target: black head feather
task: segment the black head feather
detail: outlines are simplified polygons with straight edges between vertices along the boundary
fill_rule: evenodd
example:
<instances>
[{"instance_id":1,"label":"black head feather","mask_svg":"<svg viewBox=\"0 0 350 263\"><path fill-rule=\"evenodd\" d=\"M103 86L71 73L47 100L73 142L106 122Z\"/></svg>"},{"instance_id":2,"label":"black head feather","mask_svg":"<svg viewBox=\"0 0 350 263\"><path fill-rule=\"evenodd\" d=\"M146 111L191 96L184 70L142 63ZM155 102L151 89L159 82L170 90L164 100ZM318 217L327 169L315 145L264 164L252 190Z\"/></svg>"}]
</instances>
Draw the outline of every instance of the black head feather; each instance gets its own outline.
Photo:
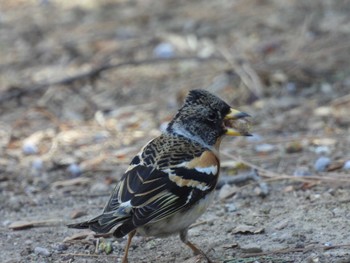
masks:
<instances>
[{"instance_id":1,"label":"black head feather","mask_svg":"<svg viewBox=\"0 0 350 263\"><path fill-rule=\"evenodd\" d=\"M185 100L185 102L168 126L167 131L171 133L179 134L194 140L206 146L213 146L217 141L225 132L223 124L224 117L230 110L230 106L221 99L207 91L199 89L191 90Z\"/></svg>"}]
</instances>

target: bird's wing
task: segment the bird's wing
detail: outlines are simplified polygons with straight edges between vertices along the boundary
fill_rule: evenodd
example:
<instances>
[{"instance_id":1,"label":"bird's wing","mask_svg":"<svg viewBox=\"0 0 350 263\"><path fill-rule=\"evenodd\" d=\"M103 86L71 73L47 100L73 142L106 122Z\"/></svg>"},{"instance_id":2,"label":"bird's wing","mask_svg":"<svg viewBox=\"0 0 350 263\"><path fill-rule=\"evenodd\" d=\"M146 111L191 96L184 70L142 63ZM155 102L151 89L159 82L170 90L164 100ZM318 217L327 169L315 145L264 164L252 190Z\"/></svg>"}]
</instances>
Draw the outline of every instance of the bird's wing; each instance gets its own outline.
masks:
<instances>
[{"instance_id":1,"label":"bird's wing","mask_svg":"<svg viewBox=\"0 0 350 263\"><path fill-rule=\"evenodd\" d=\"M177 158L178 161L170 163L161 167L144 165L138 157L138 164L132 162L130 167L124 175L119 183L105 208L104 213L109 214L114 213L115 217L128 216L130 220L125 224L125 230L122 224L116 231L119 229L120 233L115 233L116 236L122 236L134 229L147 223L158 221L172 215L180 210L185 208L196 202L215 188L217 180L219 168L219 162L216 156L210 150L204 150L196 156L189 158L187 153L183 153L186 158Z\"/></svg>"}]
</instances>

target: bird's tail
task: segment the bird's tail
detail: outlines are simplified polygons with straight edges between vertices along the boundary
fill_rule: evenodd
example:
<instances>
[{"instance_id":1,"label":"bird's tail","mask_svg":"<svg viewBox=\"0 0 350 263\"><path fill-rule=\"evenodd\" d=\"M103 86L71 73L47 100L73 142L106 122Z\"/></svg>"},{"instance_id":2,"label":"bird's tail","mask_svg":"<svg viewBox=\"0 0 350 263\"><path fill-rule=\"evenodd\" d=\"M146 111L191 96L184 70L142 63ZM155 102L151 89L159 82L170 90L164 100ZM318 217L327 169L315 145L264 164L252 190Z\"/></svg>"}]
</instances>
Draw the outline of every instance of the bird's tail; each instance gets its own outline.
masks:
<instances>
[{"instance_id":1,"label":"bird's tail","mask_svg":"<svg viewBox=\"0 0 350 263\"><path fill-rule=\"evenodd\" d=\"M90 220L78 223L72 224L67 225L67 227L72 228L82 229L86 229L88 228L98 233L106 233L110 232L110 230L116 226L121 224L126 221L127 221L128 217L116 217L114 213L104 213Z\"/></svg>"}]
</instances>

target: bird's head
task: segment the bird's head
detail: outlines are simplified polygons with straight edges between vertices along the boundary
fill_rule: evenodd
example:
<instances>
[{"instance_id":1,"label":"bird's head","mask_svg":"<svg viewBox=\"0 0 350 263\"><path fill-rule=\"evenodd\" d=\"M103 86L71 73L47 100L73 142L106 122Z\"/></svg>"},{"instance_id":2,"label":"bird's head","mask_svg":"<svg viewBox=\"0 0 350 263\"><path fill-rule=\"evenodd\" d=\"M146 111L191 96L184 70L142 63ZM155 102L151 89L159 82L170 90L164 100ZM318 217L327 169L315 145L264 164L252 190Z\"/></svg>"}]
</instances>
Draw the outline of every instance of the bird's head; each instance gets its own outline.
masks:
<instances>
[{"instance_id":1,"label":"bird's head","mask_svg":"<svg viewBox=\"0 0 350 263\"><path fill-rule=\"evenodd\" d=\"M185 100L184 104L167 127L167 132L178 134L197 141L204 145L212 147L216 144L221 137L225 135L234 136L250 136L249 131L249 123L245 118L250 116L247 113L241 112L232 108L221 99L207 91L197 89L199 90L191 90Z\"/></svg>"}]
</instances>

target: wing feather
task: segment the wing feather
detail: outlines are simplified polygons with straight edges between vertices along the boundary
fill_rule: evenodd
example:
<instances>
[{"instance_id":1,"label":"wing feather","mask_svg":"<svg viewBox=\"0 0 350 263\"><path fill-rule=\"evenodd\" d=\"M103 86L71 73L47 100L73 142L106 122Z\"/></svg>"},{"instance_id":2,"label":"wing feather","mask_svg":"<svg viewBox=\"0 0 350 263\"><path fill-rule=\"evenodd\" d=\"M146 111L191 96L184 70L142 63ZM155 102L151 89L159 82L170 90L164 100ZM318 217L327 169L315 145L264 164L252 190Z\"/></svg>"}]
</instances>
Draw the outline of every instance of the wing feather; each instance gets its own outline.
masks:
<instances>
[{"instance_id":1,"label":"wing feather","mask_svg":"<svg viewBox=\"0 0 350 263\"><path fill-rule=\"evenodd\" d=\"M93 224L94 230L98 231L99 225L105 231L110 229L117 225L118 226L114 232L114 236L121 237L140 226L161 220L189 207L215 188L219 166L219 162L214 154L207 150L189 142L173 142L170 146L163 145L161 141L152 141L143 148L142 152L135 157L127 170L114 190L110 199L104 209L103 214L94 219ZM205 157L210 168L206 168L201 161ZM90 223L87 223L80 226L84 227ZM158 153L156 156L155 152L155 148Z\"/></svg>"}]
</instances>

